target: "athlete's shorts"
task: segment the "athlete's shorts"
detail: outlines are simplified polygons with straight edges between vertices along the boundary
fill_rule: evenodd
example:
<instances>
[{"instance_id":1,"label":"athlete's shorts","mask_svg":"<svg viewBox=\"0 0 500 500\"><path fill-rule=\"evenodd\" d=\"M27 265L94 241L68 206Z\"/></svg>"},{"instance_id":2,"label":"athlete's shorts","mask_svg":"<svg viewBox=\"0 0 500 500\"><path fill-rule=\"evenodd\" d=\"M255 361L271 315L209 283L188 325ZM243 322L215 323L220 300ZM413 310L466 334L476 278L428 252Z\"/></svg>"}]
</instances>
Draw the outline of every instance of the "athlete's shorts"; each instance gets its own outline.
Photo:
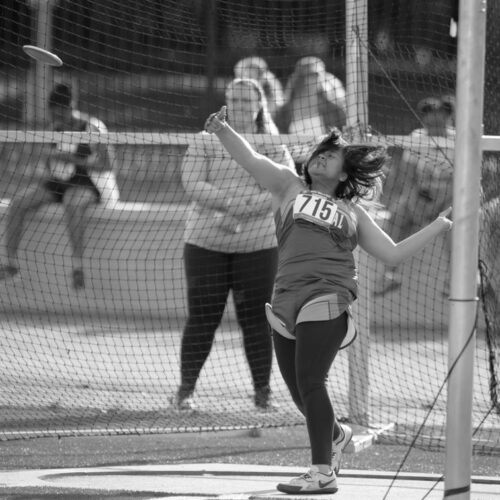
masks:
<instances>
[{"instance_id":1,"label":"athlete's shorts","mask_svg":"<svg viewBox=\"0 0 500 500\"><path fill-rule=\"evenodd\" d=\"M63 180L52 177L44 183L44 186L52 195L54 202L58 203L62 203L66 191L70 188L76 187L89 189L96 195L96 202L101 202L101 194L92 180L88 175L76 173L67 180Z\"/></svg>"},{"instance_id":2,"label":"athlete's shorts","mask_svg":"<svg viewBox=\"0 0 500 500\"><path fill-rule=\"evenodd\" d=\"M337 294L333 293L315 298L309 301L300 309L296 320L296 324L313 321L326 321L334 319L346 312L348 316L348 328L347 333L341 345L341 349L345 348L353 342L357 334L352 314L352 310L350 305L340 301ZM279 317L275 315L270 304L266 304L266 315L271 328L281 335L291 340L295 340L294 332L290 332L286 325Z\"/></svg>"}]
</instances>

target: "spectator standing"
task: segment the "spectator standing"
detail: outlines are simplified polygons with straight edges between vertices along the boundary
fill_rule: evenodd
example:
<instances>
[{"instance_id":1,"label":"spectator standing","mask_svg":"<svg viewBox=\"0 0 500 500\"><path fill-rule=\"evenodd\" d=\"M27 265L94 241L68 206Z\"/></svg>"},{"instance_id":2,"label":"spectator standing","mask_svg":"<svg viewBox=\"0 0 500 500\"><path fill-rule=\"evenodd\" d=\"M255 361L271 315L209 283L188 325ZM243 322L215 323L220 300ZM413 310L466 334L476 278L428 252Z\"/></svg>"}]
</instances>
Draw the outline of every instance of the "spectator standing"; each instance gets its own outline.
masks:
<instances>
[{"instance_id":1,"label":"spectator standing","mask_svg":"<svg viewBox=\"0 0 500 500\"><path fill-rule=\"evenodd\" d=\"M277 247L271 204L271 195L256 182L251 176L238 166L219 144L206 141L203 145L189 147L182 166L182 178L185 189L192 200L192 208L187 220L185 232L184 260L187 283L188 317L183 333L181 351L181 383L176 396L175 405L182 410L189 410L195 407L192 397L200 372L210 352L216 331L221 321L229 293L232 289L238 322L243 332L244 350L249 364L255 391L254 401L257 408L270 409L270 378L272 362L272 343L263 305L270 300L277 261ZM235 79L227 86L226 95L230 123L241 133L277 135L278 131L267 109L263 90L257 81L249 79ZM293 160L285 148L278 144L258 147L260 151L293 168Z\"/></svg>"}]
</instances>

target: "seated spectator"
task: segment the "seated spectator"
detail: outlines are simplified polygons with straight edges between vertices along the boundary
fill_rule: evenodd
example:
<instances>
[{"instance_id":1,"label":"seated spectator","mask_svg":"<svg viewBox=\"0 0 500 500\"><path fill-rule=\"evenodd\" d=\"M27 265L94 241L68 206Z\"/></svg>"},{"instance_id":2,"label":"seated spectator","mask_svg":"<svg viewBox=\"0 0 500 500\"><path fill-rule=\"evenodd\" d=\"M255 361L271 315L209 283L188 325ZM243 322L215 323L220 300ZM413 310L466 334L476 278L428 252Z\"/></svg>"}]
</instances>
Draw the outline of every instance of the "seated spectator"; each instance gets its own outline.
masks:
<instances>
[{"instance_id":1,"label":"seated spectator","mask_svg":"<svg viewBox=\"0 0 500 500\"><path fill-rule=\"evenodd\" d=\"M113 169L113 158L112 149L104 143L95 144L62 142L54 145L46 161L46 175L42 182L29 186L27 190L17 194L10 203L6 219L6 230L7 264L0 266L0 281L18 276L19 271L18 252L26 216L30 213L49 203L61 203L64 207L67 226L72 247L72 285L75 290L84 288L83 260L84 246L84 235L86 224L85 210L91 205L97 203L112 203L118 200L119 194ZM105 125L99 119L87 115L75 109L70 87L64 84L58 84L49 96L48 106L53 129L58 132L67 131L91 132L103 133L107 132Z\"/></svg>"},{"instance_id":2,"label":"seated spectator","mask_svg":"<svg viewBox=\"0 0 500 500\"><path fill-rule=\"evenodd\" d=\"M283 89L279 80L270 70L266 62L262 57L252 56L239 60L234 68L234 72L235 78L256 80L261 86L267 100L267 107L270 114L274 118L277 109L281 107L284 102Z\"/></svg>"},{"instance_id":3,"label":"seated spectator","mask_svg":"<svg viewBox=\"0 0 500 500\"><path fill-rule=\"evenodd\" d=\"M417 228L423 227L439 213L452 203L452 187L455 129L453 125L454 119L454 99L448 96L440 98L430 97L421 100L416 107L423 125L409 134L409 148L404 149L401 160L401 166L404 166L404 177L399 188L394 185L392 193L385 193L390 197L395 194L387 203L390 214L387 231L395 241L400 241ZM375 288L374 294L383 294L400 287L402 281L395 268L387 268ZM396 218L395 214L402 214Z\"/></svg>"}]
</instances>

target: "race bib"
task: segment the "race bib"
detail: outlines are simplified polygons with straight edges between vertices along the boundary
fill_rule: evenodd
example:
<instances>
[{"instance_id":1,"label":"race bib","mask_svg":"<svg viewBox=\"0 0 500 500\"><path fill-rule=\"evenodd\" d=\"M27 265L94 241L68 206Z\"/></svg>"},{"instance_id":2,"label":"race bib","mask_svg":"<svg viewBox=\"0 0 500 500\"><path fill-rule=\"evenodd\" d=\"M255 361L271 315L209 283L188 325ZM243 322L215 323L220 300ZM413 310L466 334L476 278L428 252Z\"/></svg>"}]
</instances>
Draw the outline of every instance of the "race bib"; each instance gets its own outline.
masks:
<instances>
[{"instance_id":1,"label":"race bib","mask_svg":"<svg viewBox=\"0 0 500 500\"><path fill-rule=\"evenodd\" d=\"M318 193L299 193L295 200L293 208L293 217L295 220L300 219L306 220L326 228L335 227L341 228L345 219L345 215L338 211L338 206L332 199L325 195Z\"/></svg>"}]
</instances>

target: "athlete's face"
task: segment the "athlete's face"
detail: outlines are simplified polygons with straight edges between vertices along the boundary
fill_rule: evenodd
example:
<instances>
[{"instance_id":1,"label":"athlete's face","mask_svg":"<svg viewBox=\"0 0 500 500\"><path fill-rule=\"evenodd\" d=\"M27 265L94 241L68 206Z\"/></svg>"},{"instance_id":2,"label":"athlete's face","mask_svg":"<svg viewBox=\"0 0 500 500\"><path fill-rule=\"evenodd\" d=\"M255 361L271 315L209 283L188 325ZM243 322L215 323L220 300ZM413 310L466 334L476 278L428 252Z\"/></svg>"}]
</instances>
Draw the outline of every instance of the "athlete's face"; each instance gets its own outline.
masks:
<instances>
[{"instance_id":1,"label":"athlete's face","mask_svg":"<svg viewBox=\"0 0 500 500\"><path fill-rule=\"evenodd\" d=\"M227 90L226 95L226 100L228 108L228 113L232 124L236 125L241 123L242 124L254 123L258 113L260 111L261 105L258 93L254 88L248 85L235 85Z\"/></svg>"},{"instance_id":2,"label":"athlete's face","mask_svg":"<svg viewBox=\"0 0 500 500\"><path fill-rule=\"evenodd\" d=\"M324 151L310 160L308 167L308 172L312 180L314 186L315 181L339 183L337 182L345 180L346 175L343 171L344 161L344 155L341 149Z\"/></svg>"}]
</instances>

